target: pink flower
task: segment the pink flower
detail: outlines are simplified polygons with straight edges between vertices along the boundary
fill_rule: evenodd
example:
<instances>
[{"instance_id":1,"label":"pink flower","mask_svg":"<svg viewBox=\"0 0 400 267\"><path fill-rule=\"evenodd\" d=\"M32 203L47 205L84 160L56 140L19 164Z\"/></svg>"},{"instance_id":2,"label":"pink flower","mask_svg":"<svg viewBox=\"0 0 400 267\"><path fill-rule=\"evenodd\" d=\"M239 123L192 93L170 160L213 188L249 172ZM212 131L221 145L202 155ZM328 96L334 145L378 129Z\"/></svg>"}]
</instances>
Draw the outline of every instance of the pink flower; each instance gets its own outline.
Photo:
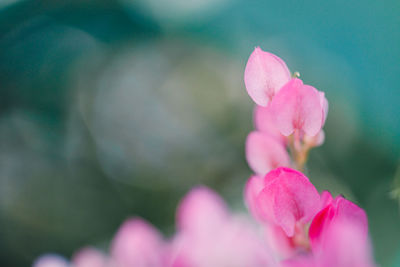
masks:
<instances>
[{"instance_id":1,"label":"pink flower","mask_svg":"<svg viewBox=\"0 0 400 267\"><path fill-rule=\"evenodd\" d=\"M320 244L312 254L305 255L301 255L285 261L282 264L283 267L334 267L338 266L343 267L371 267L375 266L374 259L373 261L370 241L362 228L360 228L358 223L350 220L343 220L339 219L332 222L332 225L324 233L324 242Z\"/></svg>"},{"instance_id":2,"label":"pink flower","mask_svg":"<svg viewBox=\"0 0 400 267\"><path fill-rule=\"evenodd\" d=\"M140 218L131 218L124 222L118 231L112 242L111 251L111 255L116 267L129 267L133 266L150 267L165 266L165 250L166 246L160 233L152 226Z\"/></svg>"},{"instance_id":3,"label":"pink flower","mask_svg":"<svg viewBox=\"0 0 400 267\"><path fill-rule=\"evenodd\" d=\"M358 225L360 232L367 236L368 232L367 218L364 210L359 207L350 201L340 196L333 199L329 192L324 191L322 199L324 203L322 208L312 221L309 231L309 235L312 247L314 249L324 242L324 238L326 237L325 233L331 226L332 222L337 220L346 221L351 221L354 225Z\"/></svg>"},{"instance_id":4,"label":"pink flower","mask_svg":"<svg viewBox=\"0 0 400 267\"><path fill-rule=\"evenodd\" d=\"M276 94L271 103L271 112L277 127L283 135L288 136L297 130L310 136L314 136L318 134L325 120L327 112L327 102L323 94L318 91L313 87L308 85L304 85L300 79L294 78L284 85L277 95Z\"/></svg>"},{"instance_id":5,"label":"pink flower","mask_svg":"<svg viewBox=\"0 0 400 267\"><path fill-rule=\"evenodd\" d=\"M275 122L272 116L271 115L270 106L264 107L257 105L255 105L253 118L254 120L255 129L258 131L265 133L275 138L280 141L284 144L286 144L287 140L287 138L281 134L278 128L276 127Z\"/></svg>"},{"instance_id":6,"label":"pink flower","mask_svg":"<svg viewBox=\"0 0 400 267\"><path fill-rule=\"evenodd\" d=\"M102 253L96 249L88 247L82 249L76 254L75 254L72 260L73 264L74 267L105 267L109 266L107 257Z\"/></svg>"},{"instance_id":7,"label":"pink flower","mask_svg":"<svg viewBox=\"0 0 400 267\"><path fill-rule=\"evenodd\" d=\"M282 86L290 80L290 72L284 61L275 55L268 52L263 51L257 46L250 56L246 65L244 76L245 85L248 93L255 103L261 106L266 106L272 99L275 94L280 90Z\"/></svg>"},{"instance_id":8,"label":"pink flower","mask_svg":"<svg viewBox=\"0 0 400 267\"><path fill-rule=\"evenodd\" d=\"M171 266L176 267L198 267L221 266L275 266L274 260L270 254L270 252L264 241L260 238L256 227L245 218L233 216L229 214L223 201L212 191L204 187L198 187L189 192L187 196L182 201L178 210L178 226L179 230L172 242L170 250L171 252Z\"/></svg>"},{"instance_id":9,"label":"pink flower","mask_svg":"<svg viewBox=\"0 0 400 267\"><path fill-rule=\"evenodd\" d=\"M33 267L68 267L70 266L68 261L62 257L58 255L54 254L46 254L35 260L34 264L33 262Z\"/></svg>"},{"instance_id":10,"label":"pink flower","mask_svg":"<svg viewBox=\"0 0 400 267\"><path fill-rule=\"evenodd\" d=\"M257 211L260 217L267 222L272 223L281 227L288 237L294 237L296 227L304 224L311 220L318 211L320 201L320 197L317 191L305 175L299 172L289 168L280 167L268 173L264 178L264 187L258 195L256 199Z\"/></svg>"},{"instance_id":11,"label":"pink flower","mask_svg":"<svg viewBox=\"0 0 400 267\"><path fill-rule=\"evenodd\" d=\"M270 222L262 224L265 232L265 238L269 247L270 247L274 254L278 255L281 257L287 257L292 255L298 250L297 245L292 237L288 237L281 227ZM257 202L256 202L258 194L260 193L265 186L263 177L254 175L248 179L245 188L244 193L244 197L246 205L250 212L258 221L262 221L257 210ZM301 235L304 236L304 234Z\"/></svg>"},{"instance_id":12,"label":"pink flower","mask_svg":"<svg viewBox=\"0 0 400 267\"><path fill-rule=\"evenodd\" d=\"M370 267L375 266L372 256L371 245L365 230L356 221L339 219L339 220L334 221L324 234L324 241L314 253L316 261L316 266L327 267L334 267L338 266L345 267Z\"/></svg>"},{"instance_id":13,"label":"pink flower","mask_svg":"<svg viewBox=\"0 0 400 267\"><path fill-rule=\"evenodd\" d=\"M255 173L262 175L275 168L282 166L290 166L290 159L287 151L284 145L276 139L272 137L267 134L261 132L253 131L248 136L246 142L246 158L250 167L252 168Z\"/></svg>"},{"instance_id":14,"label":"pink flower","mask_svg":"<svg viewBox=\"0 0 400 267\"><path fill-rule=\"evenodd\" d=\"M304 143L308 145L310 148L319 146L323 144L325 140L325 135L324 130L321 129L319 133L317 135L313 136L304 135L303 138Z\"/></svg>"},{"instance_id":15,"label":"pink flower","mask_svg":"<svg viewBox=\"0 0 400 267\"><path fill-rule=\"evenodd\" d=\"M248 180L245 186L244 193L244 200L247 207L251 214L257 219L259 219L258 214L257 208L257 204L256 200L259 193L261 192L264 187L264 181L263 177L255 175L252 175Z\"/></svg>"},{"instance_id":16,"label":"pink flower","mask_svg":"<svg viewBox=\"0 0 400 267\"><path fill-rule=\"evenodd\" d=\"M201 233L206 233L219 227L227 221L230 215L227 207L224 201L215 193L209 189L203 186L192 189L181 201L177 210L177 226L179 230L194 234Z\"/></svg>"},{"instance_id":17,"label":"pink flower","mask_svg":"<svg viewBox=\"0 0 400 267\"><path fill-rule=\"evenodd\" d=\"M324 125L326 120L329 108L329 105L324 92L320 92L319 90L320 99L320 103L322 108L323 116L322 126Z\"/></svg>"}]
</instances>

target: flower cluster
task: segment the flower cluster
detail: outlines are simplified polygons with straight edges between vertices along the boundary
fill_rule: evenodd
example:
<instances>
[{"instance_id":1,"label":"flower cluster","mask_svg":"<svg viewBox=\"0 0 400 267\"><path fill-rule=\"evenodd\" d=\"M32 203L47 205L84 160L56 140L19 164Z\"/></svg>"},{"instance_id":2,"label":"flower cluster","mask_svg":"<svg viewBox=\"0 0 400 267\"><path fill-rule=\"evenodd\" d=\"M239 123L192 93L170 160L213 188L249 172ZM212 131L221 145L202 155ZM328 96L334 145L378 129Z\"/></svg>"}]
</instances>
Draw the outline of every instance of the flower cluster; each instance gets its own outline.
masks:
<instances>
[{"instance_id":1,"label":"flower cluster","mask_svg":"<svg viewBox=\"0 0 400 267\"><path fill-rule=\"evenodd\" d=\"M341 196L333 197L327 190L320 194L310 181L302 172L310 149L323 143L324 139L323 129L328 110L328 104L324 93L302 82L297 73L292 76L284 61L272 54L256 48L250 57L246 66L244 79L247 91L256 104L254 115L255 130L248 135L246 142L246 157L249 165L255 174L248 180L244 190L245 202L254 220L244 214L231 214L224 202L214 191L202 186L193 189L184 197L177 208L176 233L170 238L165 238L150 224L139 218L132 218L125 221L117 232L111 243L108 254L91 247L82 249L75 254L70 262L59 256L52 254L42 256L34 263L34 267L212 267L246 267L281 266L293 267L312 266L319 267L342 266L374 266L368 235L367 217L364 211L355 204Z\"/></svg>"},{"instance_id":2,"label":"flower cluster","mask_svg":"<svg viewBox=\"0 0 400 267\"><path fill-rule=\"evenodd\" d=\"M255 131L249 134L246 143L246 156L249 164L256 174L264 175L269 171L280 166L290 166L290 162L286 147L288 146L292 154L296 168L302 170L307 158L308 153L311 148L322 144L324 140L324 133L322 129L328 113L328 103L323 92L319 91L310 85L305 85L298 77L298 72L292 77L284 61L272 54L264 51L257 47L251 55L245 69L244 79L247 91L257 105L254 114Z\"/></svg>"},{"instance_id":3,"label":"flower cluster","mask_svg":"<svg viewBox=\"0 0 400 267\"><path fill-rule=\"evenodd\" d=\"M256 104L254 115L255 130L248 135L246 143L246 158L255 175L248 180L245 190L245 201L252 215L263 225L268 235L269 243L279 257L282 266L373 266L368 235L367 217L364 211L355 204L341 196L334 198L326 190L320 195L308 178L302 173L310 149L323 143L324 137L323 127L327 116L328 104L324 93L304 83L298 78L299 74L291 75L284 61L275 55L264 51L257 47L251 55L247 63L244 78L247 91Z\"/></svg>"}]
</instances>

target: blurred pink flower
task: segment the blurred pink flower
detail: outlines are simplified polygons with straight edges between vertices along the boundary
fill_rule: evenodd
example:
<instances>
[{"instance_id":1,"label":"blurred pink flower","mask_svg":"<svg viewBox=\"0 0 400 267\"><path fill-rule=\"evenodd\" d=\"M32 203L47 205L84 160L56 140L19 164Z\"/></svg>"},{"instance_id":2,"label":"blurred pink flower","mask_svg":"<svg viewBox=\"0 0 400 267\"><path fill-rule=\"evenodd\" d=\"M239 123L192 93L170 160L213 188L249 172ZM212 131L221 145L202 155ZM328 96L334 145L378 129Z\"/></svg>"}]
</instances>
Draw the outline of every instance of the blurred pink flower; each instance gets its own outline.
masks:
<instances>
[{"instance_id":1,"label":"blurred pink flower","mask_svg":"<svg viewBox=\"0 0 400 267\"><path fill-rule=\"evenodd\" d=\"M191 234L203 234L211 232L223 225L229 220L230 216L228 208L222 198L217 194L204 186L200 186L192 189L181 201L177 209L177 227L179 231L184 231Z\"/></svg>"},{"instance_id":2,"label":"blurred pink flower","mask_svg":"<svg viewBox=\"0 0 400 267\"><path fill-rule=\"evenodd\" d=\"M319 90L320 102L322 109L323 115L322 126L324 125L326 120L329 108L329 104L325 96L325 93L320 91Z\"/></svg>"},{"instance_id":3,"label":"blurred pink flower","mask_svg":"<svg viewBox=\"0 0 400 267\"><path fill-rule=\"evenodd\" d=\"M285 84L279 92L273 99L270 105L272 115L275 121L275 125L283 135L288 136L297 130L310 136L314 136L318 134L324 122L327 110L327 102L322 98L322 94L313 87L308 85L304 85L302 81L298 78L294 78Z\"/></svg>"},{"instance_id":4,"label":"blurred pink flower","mask_svg":"<svg viewBox=\"0 0 400 267\"><path fill-rule=\"evenodd\" d=\"M68 267L70 266L68 261L64 258L58 255L54 254L46 254L41 256L37 259L35 261L33 264L33 267Z\"/></svg>"},{"instance_id":5,"label":"blurred pink flower","mask_svg":"<svg viewBox=\"0 0 400 267\"><path fill-rule=\"evenodd\" d=\"M116 267L152 267L165 266L166 262L166 245L160 233L151 225L139 218L131 218L124 222L118 231L112 242L111 249L111 255L113 263Z\"/></svg>"},{"instance_id":6,"label":"blurred pink flower","mask_svg":"<svg viewBox=\"0 0 400 267\"><path fill-rule=\"evenodd\" d=\"M72 261L74 267L108 267L108 260L106 256L101 252L94 248L89 247L85 247L77 252L73 257Z\"/></svg>"},{"instance_id":7,"label":"blurred pink flower","mask_svg":"<svg viewBox=\"0 0 400 267\"><path fill-rule=\"evenodd\" d=\"M174 238L171 245L171 266L176 267L198 267L221 266L233 267L246 266L252 267L263 266L276 266L275 261L264 241L260 236L255 226L245 218L233 216L228 213L222 200L219 196L210 190L204 187L199 187L191 190L181 203L178 209L178 233ZM187 227L193 223L196 227Z\"/></svg>"},{"instance_id":8,"label":"blurred pink flower","mask_svg":"<svg viewBox=\"0 0 400 267\"><path fill-rule=\"evenodd\" d=\"M299 172L290 168L280 167L268 173L264 178L264 187L257 196L255 202L256 203L258 216L267 222L280 226L287 236L292 237L294 236L296 228L310 221L318 211L320 201L320 197L317 191L305 175Z\"/></svg>"},{"instance_id":9,"label":"blurred pink flower","mask_svg":"<svg viewBox=\"0 0 400 267\"><path fill-rule=\"evenodd\" d=\"M290 72L283 60L271 53L263 51L257 46L250 56L246 65L244 76L245 85L248 93L255 103L261 106L266 106L272 99L275 94L280 90L282 86L290 80Z\"/></svg>"},{"instance_id":10,"label":"blurred pink flower","mask_svg":"<svg viewBox=\"0 0 400 267\"><path fill-rule=\"evenodd\" d=\"M318 134L314 136L310 136L305 134L303 137L303 139L304 143L310 147L310 148L319 146L323 144L325 140L325 134L324 130L321 129Z\"/></svg>"},{"instance_id":11,"label":"blurred pink flower","mask_svg":"<svg viewBox=\"0 0 400 267\"><path fill-rule=\"evenodd\" d=\"M290 166L290 158L288 153L284 145L276 139L262 132L254 131L248 135L245 146L246 148L246 158L250 167L252 168L255 173L261 175L265 175L269 171L278 167L283 166Z\"/></svg>"}]
</instances>

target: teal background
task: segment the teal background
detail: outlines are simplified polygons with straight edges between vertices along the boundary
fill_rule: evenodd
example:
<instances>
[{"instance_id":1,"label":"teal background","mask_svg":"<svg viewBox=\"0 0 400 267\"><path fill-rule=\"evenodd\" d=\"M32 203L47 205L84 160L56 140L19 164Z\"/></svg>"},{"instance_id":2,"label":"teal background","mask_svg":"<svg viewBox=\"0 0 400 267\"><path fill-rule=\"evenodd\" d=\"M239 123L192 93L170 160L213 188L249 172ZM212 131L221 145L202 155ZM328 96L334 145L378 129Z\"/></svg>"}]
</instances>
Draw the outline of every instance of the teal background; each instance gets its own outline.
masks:
<instances>
[{"instance_id":1,"label":"teal background","mask_svg":"<svg viewBox=\"0 0 400 267\"><path fill-rule=\"evenodd\" d=\"M320 191L326 189L355 201L367 211L376 261L384 266L399 266L400 242L399 203L391 192L400 185L399 176L395 179L400 147L400 90L397 80L400 74L400 5L398 1L236 1L232 0L202 1L157 0L35 1L16 1L0 2L0 266L27 266L40 254L51 251L69 257L80 247L88 244L107 249L109 240L125 218L134 215L142 216L158 227L169 237L173 232L175 208L180 198L194 185L205 184L220 192L234 210L244 210L242 199L243 185L251 173L244 159L244 139L253 126L251 121L253 102L246 94L243 82L243 73L246 61L255 45L277 54L286 61L291 71L299 71L303 80L326 93L330 106L327 123L325 144L311 152L307 174Z\"/></svg>"}]
</instances>

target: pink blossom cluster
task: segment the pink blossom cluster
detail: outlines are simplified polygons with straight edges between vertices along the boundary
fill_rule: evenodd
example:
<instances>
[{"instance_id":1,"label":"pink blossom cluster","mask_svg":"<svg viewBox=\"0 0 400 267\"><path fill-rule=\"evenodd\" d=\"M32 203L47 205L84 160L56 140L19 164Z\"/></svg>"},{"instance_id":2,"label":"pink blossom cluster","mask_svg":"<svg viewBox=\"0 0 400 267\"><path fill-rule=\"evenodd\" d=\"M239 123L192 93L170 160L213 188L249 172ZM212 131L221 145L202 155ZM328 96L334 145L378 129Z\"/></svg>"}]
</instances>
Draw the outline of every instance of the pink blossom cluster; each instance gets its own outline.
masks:
<instances>
[{"instance_id":1,"label":"pink blossom cluster","mask_svg":"<svg viewBox=\"0 0 400 267\"><path fill-rule=\"evenodd\" d=\"M245 69L244 79L247 91L256 104L254 115L254 122L256 130L250 133L246 141L246 155L248 163L256 174L264 175L269 171L280 166L294 166L301 170L306 161L309 150L313 147L321 145L324 141L324 133L322 129L325 123L328 111L328 103L324 93L309 85L305 85L298 77L297 71L293 78L284 61L273 54L263 51L258 46L250 56ZM287 148L291 151L294 161L291 163Z\"/></svg>"},{"instance_id":2,"label":"pink blossom cluster","mask_svg":"<svg viewBox=\"0 0 400 267\"><path fill-rule=\"evenodd\" d=\"M255 175L248 180L245 190L245 201L251 214L264 226L270 246L279 257L281 266L374 266L368 235L368 225L366 213L355 204L341 196L334 198L327 190L320 194L306 176L302 172L310 149L324 143L324 133L322 129L325 123L328 111L328 103L324 93L309 85L305 85L298 77L298 72L292 76L284 61L275 55L256 47L247 63L244 76L247 92L256 104L254 115L255 130L248 135L246 143L246 158Z\"/></svg>"},{"instance_id":3,"label":"pink blossom cluster","mask_svg":"<svg viewBox=\"0 0 400 267\"><path fill-rule=\"evenodd\" d=\"M303 83L296 74L292 77L284 61L272 54L256 48L249 58L245 71L245 83L247 91L256 104L254 119L256 130L250 133L246 141L246 158L255 175L249 178L244 190L245 202L253 219L243 214L232 214L218 194L203 186L192 189L182 200L178 206L176 214L176 232L171 238L165 238L154 226L139 218L131 218L125 221L114 236L108 253L89 247L82 249L75 254L70 261L53 254L44 255L36 260L33 267L258 267L269 266L296 267L309 266L313 267L354 266L364 267L375 266L368 234L368 225L366 213L355 204L341 196L334 197L327 191L320 193L302 172L310 149L323 143L324 135L322 128L325 122L328 110L328 103L323 92Z\"/></svg>"}]
</instances>

